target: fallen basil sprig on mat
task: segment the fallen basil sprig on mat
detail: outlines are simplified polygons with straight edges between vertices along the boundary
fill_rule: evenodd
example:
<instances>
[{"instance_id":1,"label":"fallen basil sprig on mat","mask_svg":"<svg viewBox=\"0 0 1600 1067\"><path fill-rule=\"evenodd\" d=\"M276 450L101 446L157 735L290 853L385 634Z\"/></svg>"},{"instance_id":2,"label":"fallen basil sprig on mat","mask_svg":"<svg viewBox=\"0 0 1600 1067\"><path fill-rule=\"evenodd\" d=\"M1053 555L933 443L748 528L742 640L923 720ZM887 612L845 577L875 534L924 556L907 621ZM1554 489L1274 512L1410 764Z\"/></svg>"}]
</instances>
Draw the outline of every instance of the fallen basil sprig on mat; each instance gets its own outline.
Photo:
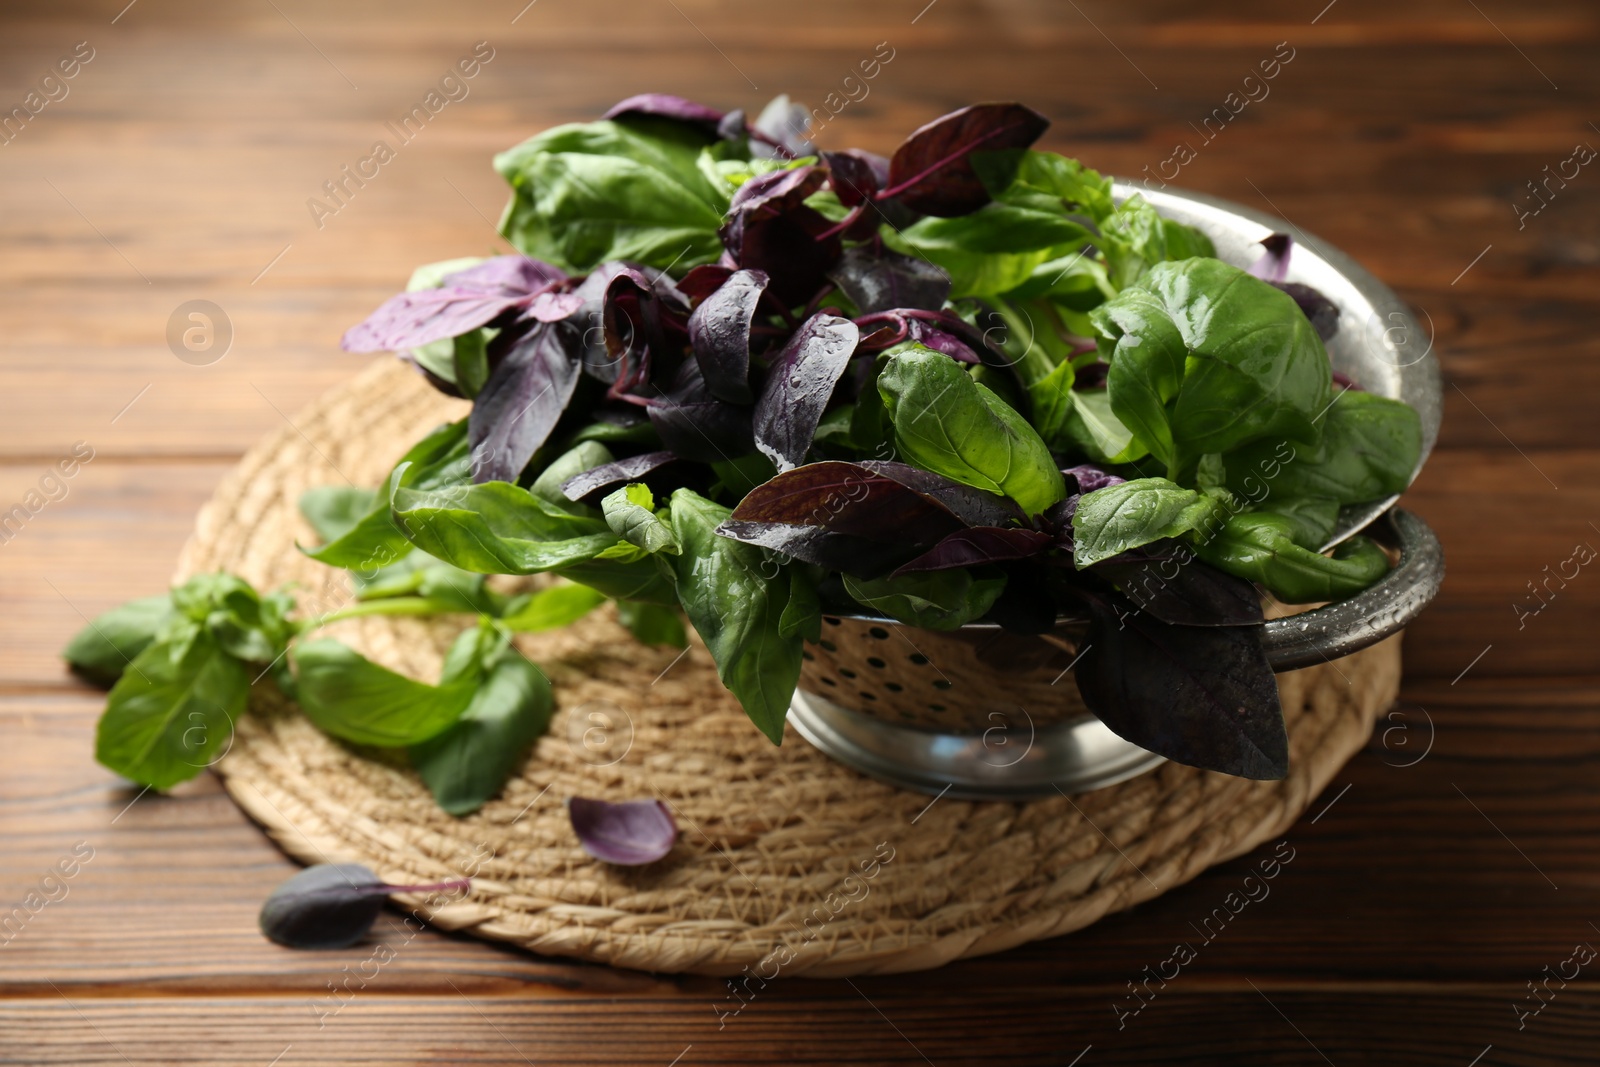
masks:
<instances>
[{"instance_id":1,"label":"fallen basil sprig on mat","mask_svg":"<svg viewBox=\"0 0 1600 1067\"><path fill-rule=\"evenodd\" d=\"M551 128L494 159L512 189L500 230L518 254L431 264L343 338L348 351L395 351L472 412L411 446L376 491L314 490L305 510L325 541L310 556L356 572L357 613L467 612L481 618L454 646L437 685L400 677L322 639L283 649L307 624L287 622L287 601L213 585L118 609L70 655L84 673L109 679L135 658L142 673L117 684L102 732L102 759L147 783L171 785L217 750L256 670L270 668L323 730L352 742L402 747L447 810L470 811L495 791L548 713L549 692L507 646L507 631L564 624L609 597L640 639L682 644L686 617L755 725L779 743L803 654L825 614L870 613L937 630L979 621L1039 634L1065 616L1089 621L1077 682L1085 703L1122 737L1181 762L1260 779L1287 773L1287 747L1275 682L1262 648L1262 594L1295 604L1349 597L1387 572L1386 553L1362 536L1325 553L1342 508L1402 492L1418 465L1422 430L1414 410L1335 378L1324 343L1339 333L1338 309L1317 291L1288 280L1293 242L1272 234L1254 264L1222 263L1209 239L1073 159L1034 148L1048 121L1016 102L966 107L917 129L890 154L814 148L789 105L771 107L756 121L659 93L622 101L600 120ZM538 573L570 582L512 602L482 578ZM190 713L205 730L199 747L182 741Z\"/></svg>"}]
</instances>

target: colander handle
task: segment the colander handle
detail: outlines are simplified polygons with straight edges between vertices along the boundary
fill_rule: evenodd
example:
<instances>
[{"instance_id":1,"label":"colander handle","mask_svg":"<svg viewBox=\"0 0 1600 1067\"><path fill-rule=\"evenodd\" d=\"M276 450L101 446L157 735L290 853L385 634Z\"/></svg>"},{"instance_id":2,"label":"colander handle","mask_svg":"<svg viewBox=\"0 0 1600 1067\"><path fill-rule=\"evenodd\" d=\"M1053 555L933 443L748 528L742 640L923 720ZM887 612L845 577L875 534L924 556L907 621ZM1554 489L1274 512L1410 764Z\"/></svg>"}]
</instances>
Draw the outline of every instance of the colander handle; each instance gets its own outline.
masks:
<instances>
[{"instance_id":1,"label":"colander handle","mask_svg":"<svg viewBox=\"0 0 1600 1067\"><path fill-rule=\"evenodd\" d=\"M1264 644L1271 666L1279 672L1328 662L1370 646L1408 626L1435 596L1444 577L1444 557L1438 538L1422 519L1403 509L1393 508L1366 532L1399 548L1400 558L1383 579L1355 596L1316 610L1266 622Z\"/></svg>"}]
</instances>

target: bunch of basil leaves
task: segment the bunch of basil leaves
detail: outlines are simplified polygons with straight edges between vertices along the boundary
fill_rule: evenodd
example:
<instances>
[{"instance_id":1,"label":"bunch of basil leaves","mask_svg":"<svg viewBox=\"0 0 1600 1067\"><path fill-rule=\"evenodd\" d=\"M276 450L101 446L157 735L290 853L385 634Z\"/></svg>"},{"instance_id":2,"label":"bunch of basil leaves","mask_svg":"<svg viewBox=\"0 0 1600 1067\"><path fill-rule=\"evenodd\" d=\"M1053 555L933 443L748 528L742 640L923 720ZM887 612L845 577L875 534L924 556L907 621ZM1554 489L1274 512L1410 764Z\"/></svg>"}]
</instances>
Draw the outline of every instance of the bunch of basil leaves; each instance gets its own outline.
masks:
<instances>
[{"instance_id":1,"label":"bunch of basil leaves","mask_svg":"<svg viewBox=\"0 0 1600 1067\"><path fill-rule=\"evenodd\" d=\"M1290 242L1276 234L1248 271L1219 261L1204 234L1161 216L1138 194L1116 202L1110 181L1072 159L1032 148L1048 122L1020 103L969 106L919 128L887 158L863 150L818 151L781 124L654 93L622 101L599 121L552 128L494 160L513 190L500 229L519 254L429 265L343 339L348 351L398 351L442 391L473 401L470 415L415 444L371 497L340 496L341 521L312 556L347 569L393 558L383 582L422 602L438 597L429 569L449 564L454 575L551 573L618 603L624 620L644 639L681 640L681 609L754 723L778 743L801 662L825 612L874 612L913 626L948 630L979 619L1037 634L1066 614L1093 620L1076 677L1086 703L1118 734L1180 762L1263 779L1286 774L1287 748L1275 683L1261 646L1261 587L1288 603L1341 599L1384 574L1388 557L1363 537L1323 554L1341 506L1386 497L1406 486L1420 456L1420 423L1410 407L1347 386L1336 392L1325 347L1338 315L1321 293L1284 281ZM437 692L479 690L503 656L504 610L464 638ZM352 659L302 644L340 699L365 699ZM300 702L325 730L364 744L384 733L341 734L300 671Z\"/></svg>"}]
</instances>

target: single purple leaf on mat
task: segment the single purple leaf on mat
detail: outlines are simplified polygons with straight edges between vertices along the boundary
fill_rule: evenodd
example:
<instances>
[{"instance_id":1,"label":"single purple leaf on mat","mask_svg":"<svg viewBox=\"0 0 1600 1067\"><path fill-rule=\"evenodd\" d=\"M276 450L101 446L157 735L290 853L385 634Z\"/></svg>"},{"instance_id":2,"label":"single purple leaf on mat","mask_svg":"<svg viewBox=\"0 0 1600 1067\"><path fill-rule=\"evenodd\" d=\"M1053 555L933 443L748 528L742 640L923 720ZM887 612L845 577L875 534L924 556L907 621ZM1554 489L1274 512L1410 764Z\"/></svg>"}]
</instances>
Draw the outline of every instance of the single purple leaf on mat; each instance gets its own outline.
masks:
<instances>
[{"instance_id":1,"label":"single purple leaf on mat","mask_svg":"<svg viewBox=\"0 0 1600 1067\"><path fill-rule=\"evenodd\" d=\"M1053 544L1050 534L1027 528L973 527L950 534L925 552L896 570L895 575L942 570L1027 558L1042 552Z\"/></svg>"},{"instance_id":2,"label":"single purple leaf on mat","mask_svg":"<svg viewBox=\"0 0 1600 1067\"><path fill-rule=\"evenodd\" d=\"M1302 283L1286 282L1273 282L1274 286L1291 296L1310 322L1323 342L1329 341L1338 331L1340 313L1338 307L1318 290Z\"/></svg>"},{"instance_id":3,"label":"single purple leaf on mat","mask_svg":"<svg viewBox=\"0 0 1600 1067\"><path fill-rule=\"evenodd\" d=\"M1274 232L1259 242L1265 251L1247 269L1248 274L1269 282L1276 283L1285 281L1294 243L1292 238L1288 233Z\"/></svg>"},{"instance_id":4,"label":"single purple leaf on mat","mask_svg":"<svg viewBox=\"0 0 1600 1067\"><path fill-rule=\"evenodd\" d=\"M848 149L843 151L821 152L821 158L826 165L830 176L830 186L845 207L854 207L874 197L888 179L889 165L887 158L858 149Z\"/></svg>"},{"instance_id":5,"label":"single purple leaf on mat","mask_svg":"<svg viewBox=\"0 0 1600 1067\"><path fill-rule=\"evenodd\" d=\"M707 387L717 398L738 404L750 404L753 398L749 383L752 326L760 299L769 282L768 276L762 271L741 270L732 274L697 306L688 321L689 340Z\"/></svg>"},{"instance_id":6,"label":"single purple leaf on mat","mask_svg":"<svg viewBox=\"0 0 1600 1067\"><path fill-rule=\"evenodd\" d=\"M580 352L583 330L571 322L535 323L503 345L504 333L490 346L503 352L475 401L469 417L468 430L473 482L515 481L536 450L545 442L572 398L582 371Z\"/></svg>"},{"instance_id":7,"label":"single purple leaf on mat","mask_svg":"<svg viewBox=\"0 0 1600 1067\"><path fill-rule=\"evenodd\" d=\"M609 120L621 118L646 116L672 119L702 128L709 134L718 134L724 113L675 95L659 93L644 93L627 98L612 106L601 118Z\"/></svg>"},{"instance_id":8,"label":"single purple leaf on mat","mask_svg":"<svg viewBox=\"0 0 1600 1067\"><path fill-rule=\"evenodd\" d=\"M317 864L300 871L273 890L261 908L258 921L262 933L272 941L292 948L321 949L346 947L364 938L391 893L439 892L468 889L471 883L464 879L425 885L387 885L363 864L341 864Z\"/></svg>"},{"instance_id":9,"label":"single purple leaf on mat","mask_svg":"<svg viewBox=\"0 0 1600 1067\"><path fill-rule=\"evenodd\" d=\"M578 474L561 484L562 493L570 500L592 502L610 490L620 485L638 481L645 475L680 458L670 451L654 451L600 465Z\"/></svg>"},{"instance_id":10,"label":"single purple leaf on mat","mask_svg":"<svg viewBox=\"0 0 1600 1067\"><path fill-rule=\"evenodd\" d=\"M642 800L615 802L572 796L567 801L567 810L571 824L585 852L604 862L620 865L636 866L655 862L670 853L679 833L668 808L660 800Z\"/></svg>"},{"instance_id":11,"label":"single purple leaf on mat","mask_svg":"<svg viewBox=\"0 0 1600 1067\"><path fill-rule=\"evenodd\" d=\"M804 463L818 425L838 381L855 351L860 329L850 320L819 313L802 324L772 363L761 395L754 408L753 427L756 446L781 472Z\"/></svg>"},{"instance_id":12,"label":"single purple leaf on mat","mask_svg":"<svg viewBox=\"0 0 1600 1067\"><path fill-rule=\"evenodd\" d=\"M951 279L943 269L923 259L889 251L875 254L869 246L861 245L845 250L828 275L864 315L896 309L913 309L936 311L942 309L951 292Z\"/></svg>"},{"instance_id":13,"label":"single purple leaf on mat","mask_svg":"<svg viewBox=\"0 0 1600 1067\"><path fill-rule=\"evenodd\" d=\"M1062 474L1075 480L1078 493L1089 493L1105 487L1124 483L1127 480L1091 464L1081 464L1073 467L1062 469Z\"/></svg>"},{"instance_id":14,"label":"single purple leaf on mat","mask_svg":"<svg viewBox=\"0 0 1600 1067\"><path fill-rule=\"evenodd\" d=\"M711 463L735 459L749 454L754 448L751 425L751 409L747 406L734 405L716 398L705 384L697 363L688 360L681 368L672 390L649 404L645 410L663 445L679 457L694 462Z\"/></svg>"},{"instance_id":15,"label":"single purple leaf on mat","mask_svg":"<svg viewBox=\"0 0 1600 1067\"><path fill-rule=\"evenodd\" d=\"M918 129L899 146L891 160L888 187L881 193L920 213L947 218L969 214L993 199L971 162L973 152L1019 151L1034 143L1049 125L1047 118L1018 103L997 103L969 106L942 117Z\"/></svg>"},{"instance_id":16,"label":"single purple leaf on mat","mask_svg":"<svg viewBox=\"0 0 1600 1067\"><path fill-rule=\"evenodd\" d=\"M1203 627L1169 625L1121 598L1092 597L1093 618L1082 657L1074 672L1085 703L1112 731L1130 742L1178 762L1245 778L1280 779L1288 773L1288 743L1277 684L1263 647L1261 626Z\"/></svg>"}]
</instances>

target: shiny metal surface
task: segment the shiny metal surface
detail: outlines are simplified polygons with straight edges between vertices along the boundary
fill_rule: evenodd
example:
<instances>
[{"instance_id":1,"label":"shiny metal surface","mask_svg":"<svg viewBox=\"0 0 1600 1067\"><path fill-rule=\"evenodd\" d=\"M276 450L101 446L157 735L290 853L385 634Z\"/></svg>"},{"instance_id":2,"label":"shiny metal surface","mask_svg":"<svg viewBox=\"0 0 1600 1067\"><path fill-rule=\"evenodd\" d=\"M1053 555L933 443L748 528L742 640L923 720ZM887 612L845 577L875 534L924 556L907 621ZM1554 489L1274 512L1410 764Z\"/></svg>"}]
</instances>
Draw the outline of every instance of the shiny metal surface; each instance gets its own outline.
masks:
<instances>
[{"instance_id":1,"label":"shiny metal surface","mask_svg":"<svg viewBox=\"0 0 1600 1067\"><path fill-rule=\"evenodd\" d=\"M1113 193L1119 201L1139 192L1164 216L1198 228L1214 242L1219 259L1246 268L1263 253L1258 241L1272 232L1288 232L1296 241L1286 279L1318 288L1340 311L1339 332L1326 344L1333 368L1372 393L1405 401L1420 413L1423 439L1415 477L1435 445L1442 414L1442 391L1439 364L1433 353L1433 324L1420 325L1396 294L1342 251L1282 219L1224 200L1200 194L1146 189L1137 184L1117 182ZM1325 547L1331 547L1372 523L1399 498L1395 497L1345 508L1333 537Z\"/></svg>"}]
</instances>

